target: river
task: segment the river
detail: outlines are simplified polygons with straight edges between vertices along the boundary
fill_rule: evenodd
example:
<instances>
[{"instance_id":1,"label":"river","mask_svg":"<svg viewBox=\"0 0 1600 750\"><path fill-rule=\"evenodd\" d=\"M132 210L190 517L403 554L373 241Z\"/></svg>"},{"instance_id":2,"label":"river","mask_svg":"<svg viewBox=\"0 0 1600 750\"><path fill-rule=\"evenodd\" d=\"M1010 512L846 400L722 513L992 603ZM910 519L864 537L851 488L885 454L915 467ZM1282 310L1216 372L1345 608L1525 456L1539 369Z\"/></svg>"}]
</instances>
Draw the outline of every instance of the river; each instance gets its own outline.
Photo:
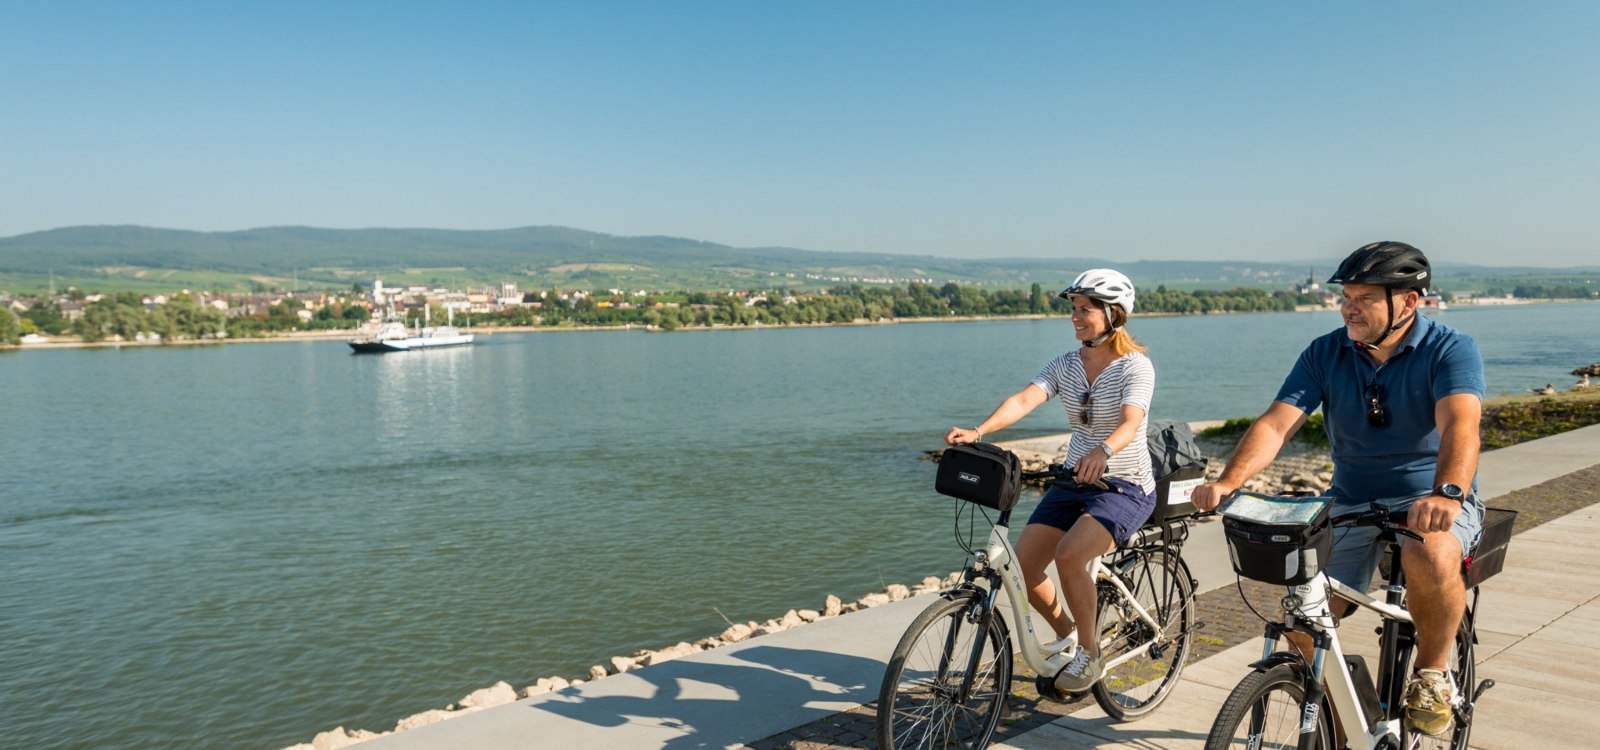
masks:
<instances>
[{"instance_id":1,"label":"river","mask_svg":"<svg viewBox=\"0 0 1600 750\"><path fill-rule=\"evenodd\" d=\"M60 748L226 747L279 749L337 725L377 730L504 678L519 688L544 675L578 676L607 657L716 634L730 621L764 620L837 594L847 599L960 566L963 555L951 540L951 504L932 492L932 465L919 459L952 424L972 425L1071 343L1068 322L1060 319L652 334L617 331L485 335L473 348L355 357L337 340L198 347L17 351L0 355L0 551L0 729L5 747ZM1255 414L1265 407L1301 346L1339 323L1333 312L1135 319L1131 331L1149 347L1159 375L1154 417L1195 420ZM1491 395L1573 382L1567 371L1600 360L1600 303L1452 308L1438 318L1475 336L1484 351ZM1049 404L998 439L1064 431L1062 410Z\"/></svg>"}]
</instances>

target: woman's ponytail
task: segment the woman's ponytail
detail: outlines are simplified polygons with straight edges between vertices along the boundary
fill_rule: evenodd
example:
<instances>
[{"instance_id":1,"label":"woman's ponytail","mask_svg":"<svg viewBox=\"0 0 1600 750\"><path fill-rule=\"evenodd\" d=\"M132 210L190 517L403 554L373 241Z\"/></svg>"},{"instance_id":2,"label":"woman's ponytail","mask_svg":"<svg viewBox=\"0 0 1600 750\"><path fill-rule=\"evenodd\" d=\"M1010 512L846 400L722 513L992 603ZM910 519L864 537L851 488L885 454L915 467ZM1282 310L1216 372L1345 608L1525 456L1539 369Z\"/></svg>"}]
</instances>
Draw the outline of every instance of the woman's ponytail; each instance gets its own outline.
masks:
<instances>
[{"instance_id":1,"label":"woman's ponytail","mask_svg":"<svg viewBox=\"0 0 1600 750\"><path fill-rule=\"evenodd\" d=\"M1147 352L1147 348L1140 344L1127 332L1125 327L1129 316L1118 306L1107 306L1107 313L1112 324L1116 329L1106 343L1107 347L1117 358L1133 352L1143 353Z\"/></svg>"}]
</instances>

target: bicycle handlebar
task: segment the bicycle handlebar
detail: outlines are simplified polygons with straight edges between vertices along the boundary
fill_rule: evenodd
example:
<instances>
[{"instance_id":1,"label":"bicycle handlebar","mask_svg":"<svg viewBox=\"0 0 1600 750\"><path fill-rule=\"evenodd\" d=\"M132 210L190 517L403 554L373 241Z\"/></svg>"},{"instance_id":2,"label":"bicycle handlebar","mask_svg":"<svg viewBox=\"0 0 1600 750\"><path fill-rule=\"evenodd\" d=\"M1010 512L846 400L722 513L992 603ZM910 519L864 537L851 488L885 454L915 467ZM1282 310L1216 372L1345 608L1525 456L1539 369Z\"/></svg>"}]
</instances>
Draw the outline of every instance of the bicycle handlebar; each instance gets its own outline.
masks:
<instances>
[{"instance_id":1,"label":"bicycle handlebar","mask_svg":"<svg viewBox=\"0 0 1600 750\"><path fill-rule=\"evenodd\" d=\"M1103 478L1092 483L1084 483L1078 482L1075 476L1075 470L1071 467L1060 464L1049 464L1046 470L1031 472L1022 472L1021 477L1026 480L1053 478L1052 484L1063 484L1073 486L1086 486L1093 487L1103 490L1111 490L1110 486Z\"/></svg>"},{"instance_id":2,"label":"bicycle handlebar","mask_svg":"<svg viewBox=\"0 0 1600 750\"><path fill-rule=\"evenodd\" d=\"M1410 530L1406 526L1409 514L1409 510L1398 510L1385 506L1374 505L1367 510L1335 516L1329 520L1333 526L1371 526L1379 528L1381 532L1390 532L1423 542L1422 536Z\"/></svg>"}]
</instances>

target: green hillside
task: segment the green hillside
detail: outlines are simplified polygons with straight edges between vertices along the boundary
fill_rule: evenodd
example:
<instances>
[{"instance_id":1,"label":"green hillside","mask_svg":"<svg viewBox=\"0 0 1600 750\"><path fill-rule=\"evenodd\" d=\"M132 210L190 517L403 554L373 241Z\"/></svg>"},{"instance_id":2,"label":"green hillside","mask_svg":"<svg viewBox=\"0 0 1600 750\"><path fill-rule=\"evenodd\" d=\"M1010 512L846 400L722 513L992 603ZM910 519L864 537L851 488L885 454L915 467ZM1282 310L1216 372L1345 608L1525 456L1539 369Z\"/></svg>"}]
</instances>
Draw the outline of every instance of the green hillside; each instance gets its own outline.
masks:
<instances>
[{"instance_id":1,"label":"green hillside","mask_svg":"<svg viewBox=\"0 0 1600 750\"><path fill-rule=\"evenodd\" d=\"M82 226L0 238L0 291L17 294L37 293L50 285L100 291L167 291L184 288L241 291L259 287L344 288L381 278L391 286L422 285L458 288L513 282L524 288L616 288L658 290L705 290L739 288L821 288L880 279L897 284L918 279L1004 288L1025 288L1036 282L1048 287L1060 286L1086 267L1116 265L1145 286L1166 284L1176 289L1252 287L1283 288L1314 272L1324 277L1335 261L1289 264L1183 261L1115 262L1090 258L983 260L904 255L824 252L786 248L742 248L667 236L624 237L561 227L529 227L501 230L261 228L234 232L202 232L130 226ZM1461 268L1456 275L1471 272L1479 277L1514 278L1525 269ZM1552 277L1552 269L1527 269Z\"/></svg>"}]
</instances>

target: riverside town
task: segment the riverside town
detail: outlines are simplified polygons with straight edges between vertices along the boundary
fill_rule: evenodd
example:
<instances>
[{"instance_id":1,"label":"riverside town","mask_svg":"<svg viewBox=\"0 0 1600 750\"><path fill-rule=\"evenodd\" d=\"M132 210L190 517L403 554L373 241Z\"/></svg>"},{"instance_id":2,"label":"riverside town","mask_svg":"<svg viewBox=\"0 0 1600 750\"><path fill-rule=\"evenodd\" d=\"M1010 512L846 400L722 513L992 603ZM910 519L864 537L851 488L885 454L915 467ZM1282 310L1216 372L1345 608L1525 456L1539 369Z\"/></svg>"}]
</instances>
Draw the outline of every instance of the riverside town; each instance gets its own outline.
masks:
<instances>
[{"instance_id":1,"label":"riverside town","mask_svg":"<svg viewBox=\"0 0 1600 750\"><path fill-rule=\"evenodd\" d=\"M886 284L875 278L868 283L843 283L817 291L756 289L672 292L617 289L521 289L513 282L485 288L456 289L422 286L353 285L341 291L267 288L245 293L181 290L169 294L99 293L76 289L36 296L0 296L0 346L60 343L172 343L272 337L293 333L350 331L392 309L412 324L452 314L479 328L643 327L651 331L734 326L852 324L911 319L1064 315L1068 304L1036 283L1026 290L990 289L950 281L938 286L929 279ZM1331 293L1310 277L1289 289L1236 288L1225 291L1179 291L1160 286L1140 295L1140 314L1196 314L1324 309L1337 302ZM1512 291L1491 290L1489 295L1434 296L1429 302L1436 306L1457 302L1554 297L1567 290L1579 297L1593 297L1588 289L1563 290L1521 285Z\"/></svg>"},{"instance_id":2,"label":"riverside town","mask_svg":"<svg viewBox=\"0 0 1600 750\"><path fill-rule=\"evenodd\" d=\"M438 320L451 313L477 327L641 326L668 331L686 327L841 324L898 319L1066 314L1067 304L1035 283L1030 290L991 290L950 282L940 286L916 280L900 286L849 284L811 292L752 290L661 292L623 289L579 290L573 289L523 290L511 282L492 288L458 290L420 286L388 287L379 279L368 289L356 284L344 291L268 290L237 294L182 290L172 294L88 293L75 289L34 298L0 296L0 343L28 345L72 338L86 343L199 341L272 336L293 332L350 330L392 308L414 324L430 313ZM1161 287L1140 299L1144 311L1168 314L1289 310L1332 302L1323 291L1271 291L1241 288L1226 292L1175 292Z\"/></svg>"}]
</instances>

